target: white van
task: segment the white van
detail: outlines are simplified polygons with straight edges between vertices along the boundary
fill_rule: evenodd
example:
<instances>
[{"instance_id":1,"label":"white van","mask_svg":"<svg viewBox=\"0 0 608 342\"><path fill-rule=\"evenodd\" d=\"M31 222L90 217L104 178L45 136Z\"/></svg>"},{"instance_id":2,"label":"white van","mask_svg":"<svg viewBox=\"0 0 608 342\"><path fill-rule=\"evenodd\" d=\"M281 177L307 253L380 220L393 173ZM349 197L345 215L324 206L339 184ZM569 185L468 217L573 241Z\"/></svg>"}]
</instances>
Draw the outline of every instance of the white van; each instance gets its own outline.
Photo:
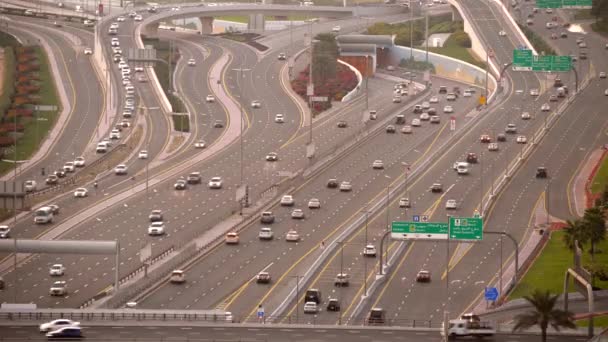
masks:
<instances>
[{"instance_id":1,"label":"white van","mask_svg":"<svg viewBox=\"0 0 608 342\"><path fill-rule=\"evenodd\" d=\"M96 151L98 153L105 153L107 152L109 147L107 142L101 142L97 144Z\"/></svg>"},{"instance_id":2,"label":"white van","mask_svg":"<svg viewBox=\"0 0 608 342\"><path fill-rule=\"evenodd\" d=\"M53 219L53 209L49 206L45 206L36 210L34 214L34 223L37 224L41 224L52 223Z\"/></svg>"},{"instance_id":3,"label":"white van","mask_svg":"<svg viewBox=\"0 0 608 342\"><path fill-rule=\"evenodd\" d=\"M469 164L466 162L459 162L458 164L457 162L456 169L457 173L460 175L468 174L468 170Z\"/></svg>"}]
</instances>

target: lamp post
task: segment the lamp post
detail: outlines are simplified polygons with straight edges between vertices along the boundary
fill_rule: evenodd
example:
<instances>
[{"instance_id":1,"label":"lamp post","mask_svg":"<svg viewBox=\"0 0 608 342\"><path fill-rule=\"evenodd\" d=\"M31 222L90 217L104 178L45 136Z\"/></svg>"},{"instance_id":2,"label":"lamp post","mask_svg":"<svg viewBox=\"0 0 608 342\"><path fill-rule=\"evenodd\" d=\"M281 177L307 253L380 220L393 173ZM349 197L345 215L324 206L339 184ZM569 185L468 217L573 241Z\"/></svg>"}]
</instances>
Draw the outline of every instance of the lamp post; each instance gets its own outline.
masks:
<instances>
[{"instance_id":1,"label":"lamp post","mask_svg":"<svg viewBox=\"0 0 608 342\"><path fill-rule=\"evenodd\" d=\"M239 88L241 102L240 100L240 133L239 137L240 149L239 163L240 173L240 188L246 191L246 186L244 182L244 174L243 170L244 166L243 163L244 155L243 134L244 126L243 128L244 114L243 104L244 98L244 88L241 84L241 79L243 76L243 72L250 71L251 69L237 68L232 70L237 72L237 85ZM244 204L243 202L244 198L239 201L239 215L243 216L243 208Z\"/></svg>"},{"instance_id":2,"label":"lamp post","mask_svg":"<svg viewBox=\"0 0 608 342\"><path fill-rule=\"evenodd\" d=\"M402 162L403 167L404 165L405 170L404 191L405 194L409 202L410 198L408 191L408 177L410 169L410 167L408 163L406 162ZM405 214L407 220L407 205L405 208Z\"/></svg>"},{"instance_id":3,"label":"lamp post","mask_svg":"<svg viewBox=\"0 0 608 342\"><path fill-rule=\"evenodd\" d=\"M303 278L303 276L299 275L294 275L289 277L297 279L296 280L296 301L295 305L296 317L296 323L297 323L299 319L298 314L298 310L299 310L298 306L299 300L299 280Z\"/></svg>"},{"instance_id":4,"label":"lamp post","mask_svg":"<svg viewBox=\"0 0 608 342\"><path fill-rule=\"evenodd\" d=\"M365 228L364 232L365 237L364 244L364 249L367 247L368 243L368 222L369 210L365 209L366 210L362 210L359 212L365 213ZM364 254L364 295L367 296L367 256L366 258Z\"/></svg>"},{"instance_id":5,"label":"lamp post","mask_svg":"<svg viewBox=\"0 0 608 342\"><path fill-rule=\"evenodd\" d=\"M390 188L391 186L390 182L387 186L386 191L386 228L384 229L388 230L389 229L390 211ZM386 178L390 181L391 178L387 175L385 175L385 179Z\"/></svg>"},{"instance_id":6,"label":"lamp post","mask_svg":"<svg viewBox=\"0 0 608 342\"><path fill-rule=\"evenodd\" d=\"M337 243L340 247L340 276L344 278L343 265L343 255L344 241L338 241ZM339 303L341 303L343 298L342 293L342 283L340 283L340 294ZM343 324L342 323L342 311L340 308L339 313L339 325ZM342 281L342 278L338 280Z\"/></svg>"}]
</instances>

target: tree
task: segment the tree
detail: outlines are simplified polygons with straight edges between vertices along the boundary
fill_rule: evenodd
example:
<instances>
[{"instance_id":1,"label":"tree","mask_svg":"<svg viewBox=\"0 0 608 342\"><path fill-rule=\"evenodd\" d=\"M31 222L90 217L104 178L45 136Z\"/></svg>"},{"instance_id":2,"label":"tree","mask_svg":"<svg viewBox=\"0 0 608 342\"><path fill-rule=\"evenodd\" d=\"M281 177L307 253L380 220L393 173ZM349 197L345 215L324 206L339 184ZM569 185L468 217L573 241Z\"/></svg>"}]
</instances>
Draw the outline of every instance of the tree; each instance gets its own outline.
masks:
<instances>
[{"instance_id":1,"label":"tree","mask_svg":"<svg viewBox=\"0 0 608 342\"><path fill-rule=\"evenodd\" d=\"M591 14L595 16L597 20L601 19L603 20L607 20L608 18L608 0L593 0L592 3Z\"/></svg>"},{"instance_id":2,"label":"tree","mask_svg":"<svg viewBox=\"0 0 608 342\"><path fill-rule=\"evenodd\" d=\"M579 249L585 241L583 222L578 219L573 220L567 220L564 229L563 241L570 250L574 252L575 240L578 244Z\"/></svg>"},{"instance_id":3,"label":"tree","mask_svg":"<svg viewBox=\"0 0 608 342\"><path fill-rule=\"evenodd\" d=\"M574 323L574 317L573 313L556 308L556 303L559 295L552 295L550 291L537 289L530 295L524 296L525 300L532 305L532 310L515 316L515 325L512 331L521 331L537 325L541 328L541 341L546 342L547 338L547 329L549 325L558 331L563 327L572 329L576 327Z\"/></svg>"},{"instance_id":4,"label":"tree","mask_svg":"<svg viewBox=\"0 0 608 342\"><path fill-rule=\"evenodd\" d=\"M592 260L595 253L595 245L600 242L604 240L606 236L606 227L604 215L603 210L599 207L593 207L585 210L583 218L584 226L584 234L586 238L585 240L591 243L590 250L589 250L592 257Z\"/></svg>"},{"instance_id":5,"label":"tree","mask_svg":"<svg viewBox=\"0 0 608 342\"><path fill-rule=\"evenodd\" d=\"M329 33L316 35L315 39L319 42L316 42L313 48L313 66L312 75L315 86L325 84L327 80L335 77L337 70L338 48L334 35Z\"/></svg>"}]
</instances>

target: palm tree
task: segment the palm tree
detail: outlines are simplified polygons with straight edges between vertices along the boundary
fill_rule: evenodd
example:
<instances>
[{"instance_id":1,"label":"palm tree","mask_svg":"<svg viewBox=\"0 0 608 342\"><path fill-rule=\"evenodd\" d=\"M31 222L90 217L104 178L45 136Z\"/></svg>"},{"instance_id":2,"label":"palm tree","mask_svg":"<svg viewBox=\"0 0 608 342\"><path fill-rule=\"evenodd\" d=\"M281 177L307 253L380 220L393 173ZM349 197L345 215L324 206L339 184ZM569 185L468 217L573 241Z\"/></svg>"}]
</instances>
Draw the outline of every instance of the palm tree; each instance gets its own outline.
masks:
<instances>
[{"instance_id":1,"label":"palm tree","mask_svg":"<svg viewBox=\"0 0 608 342\"><path fill-rule=\"evenodd\" d=\"M564 229L563 241L570 250L574 252L575 241L579 242L578 243L578 247L581 247L584 242L586 237L584 233L585 229L584 228L584 221L577 219L574 220L567 220Z\"/></svg>"},{"instance_id":2,"label":"palm tree","mask_svg":"<svg viewBox=\"0 0 608 342\"><path fill-rule=\"evenodd\" d=\"M590 252L593 261L595 251L595 245L602 241L606 238L606 226L605 219L603 211L600 207L593 207L585 210L583 221L585 226L584 233L586 238L591 244Z\"/></svg>"},{"instance_id":3,"label":"palm tree","mask_svg":"<svg viewBox=\"0 0 608 342\"><path fill-rule=\"evenodd\" d=\"M558 297L558 295L553 295L547 290L536 289L531 295L524 296L524 299L532 305L533 309L527 312L515 316L515 325L512 331L519 331L524 330L536 325L540 326L541 332L541 341L546 342L547 338L547 329L550 324L558 332L562 327L571 328L576 328L573 319L573 313L555 308Z\"/></svg>"}]
</instances>

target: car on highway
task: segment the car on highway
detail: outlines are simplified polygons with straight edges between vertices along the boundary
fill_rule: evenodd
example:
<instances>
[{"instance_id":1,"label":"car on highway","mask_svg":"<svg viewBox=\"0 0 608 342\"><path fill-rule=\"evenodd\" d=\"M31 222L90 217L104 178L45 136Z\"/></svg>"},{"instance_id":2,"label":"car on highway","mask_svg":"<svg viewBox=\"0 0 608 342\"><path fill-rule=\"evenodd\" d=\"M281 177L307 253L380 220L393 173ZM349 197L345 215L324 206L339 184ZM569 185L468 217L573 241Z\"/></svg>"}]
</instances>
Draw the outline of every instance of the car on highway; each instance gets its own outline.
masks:
<instances>
[{"instance_id":1,"label":"car on highway","mask_svg":"<svg viewBox=\"0 0 608 342\"><path fill-rule=\"evenodd\" d=\"M65 270L66 270L65 266L61 264L53 264L49 269L49 275L52 276L62 276L65 274Z\"/></svg>"},{"instance_id":2,"label":"car on highway","mask_svg":"<svg viewBox=\"0 0 608 342\"><path fill-rule=\"evenodd\" d=\"M438 97L437 96L433 96L429 99L429 103L438 103L439 101Z\"/></svg>"},{"instance_id":3,"label":"car on highway","mask_svg":"<svg viewBox=\"0 0 608 342\"><path fill-rule=\"evenodd\" d=\"M505 31L503 30L502 30L498 32L499 36L504 37L507 35Z\"/></svg>"},{"instance_id":4,"label":"car on highway","mask_svg":"<svg viewBox=\"0 0 608 342\"><path fill-rule=\"evenodd\" d=\"M163 215L161 210L155 209L151 211L151 212L149 215L149 220L150 222L154 222L163 221Z\"/></svg>"},{"instance_id":5,"label":"car on highway","mask_svg":"<svg viewBox=\"0 0 608 342\"><path fill-rule=\"evenodd\" d=\"M222 178L220 177L212 177L208 183L208 187L211 189L221 189L223 184Z\"/></svg>"},{"instance_id":6,"label":"car on highway","mask_svg":"<svg viewBox=\"0 0 608 342\"><path fill-rule=\"evenodd\" d=\"M420 127L421 125L421 120L417 118L413 118L415 119L412 119L411 124L412 127Z\"/></svg>"},{"instance_id":7,"label":"car on highway","mask_svg":"<svg viewBox=\"0 0 608 342\"><path fill-rule=\"evenodd\" d=\"M420 120L423 121L428 121L430 119L430 115L427 113L424 113L420 114Z\"/></svg>"},{"instance_id":8,"label":"car on highway","mask_svg":"<svg viewBox=\"0 0 608 342\"><path fill-rule=\"evenodd\" d=\"M110 133L110 139L119 139L121 138L121 134L119 130L117 129L112 129L112 131Z\"/></svg>"},{"instance_id":9,"label":"car on highway","mask_svg":"<svg viewBox=\"0 0 608 342\"><path fill-rule=\"evenodd\" d=\"M11 230L9 226L5 225L1 225L0 228L0 239L6 239L10 237L10 232Z\"/></svg>"},{"instance_id":10,"label":"car on highway","mask_svg":"<svg viewBox=\"0 0 608 342\"><path fill-rule=\"evenodd\" d=\"M437 113L437 109L433 107L430 107L427 111L427 113L431 116L436 115Z\"/></svg>"},{"instance_id":11,"label":"car on highway","mask_svg":"<svg viewBox=\"0 0 608 342\"><path fill-rule=\"evenodd\" d=\"M263 284L267 284L271 282L271 276L268 272L264 271L260 271L256 276L256 283Z\"/></svg>"},{"instance_id":12,"label":"car on highway","mask_svg":"<svg viewBox=\"0 0 608 342\"><path fill-rule=\"evenodd\" d=\"M478 158L477 154L473 152L469 152L467 155L466 159L467 163L469 163L474 164L478 162Z\"/></svg>"},{"instance_id":13,"label":"car on highway","mask_svg":"<svg viewBox=\"0 0 608 342\"><path fill-rule=\"evenodd\" d=\"M112 47L116 47L120 46L120 43L118 38L115 37L111 39L111 45Z\"/></svg>"},{"instance_id":14,"label":"car on highway","mask_svg":"<svg viewBox=\"0 0 608 342\"><path fill-rule=\"evenodd\" d=\"M336 298L329 298L327 303L326 310L329 311L336 312L340 311L340 303L338 299Z\"/></svg>"},{"instance_id":15,"label":"car on highway","mask_svg":"<svg viewBox=\"0 0 608 342\"><path fill-rule=\"evenodd\" d=\"M402 132L400 133L407 134L411 134L413 131L413 129L411 125L404 125L400 131Z\"/></svg>"},{"instance_id":16,"label":"car on highway","mask_svg":"<svg viewBox=\"0 0 608 342\"><path fill-rule=\"evenodd\" d=\"M67 327L62 327L56 330L48 332L45 336L49 339L78 339L83 337L82 329L77 326L71 326Z\"/></svg>"},{"instance_id":17,"label":"car on highway","mask_svg":"<svg viewBox=\"0 0 608 342\"><path fill-rule=\"evenodd\" d=\"M526 24L529 25L533 25L534 22L533 19L529 18L526 20Z\"/></svg>"},{"instance_id":18,"label":"car on highway","mask_svg":"<svg viewBox=\"0 0 608 342\"><path fill-rule=\"evenodd\" d=\"M384 169L384 165L382 160L375 160L372 164L372 168L375 169Z\"/></svg>"},{"instance_id":19,"label":"car on highway","mask_svg":"<svg viewBox=\"0 0 608 342\"><path fill-rule=\"evenodd\" d=\"M251 102L251 107L254 108L261 108L261 102L259 100L255 100Z\"/></svg>"},{"instance_id":20,"label":"car on highway","mask_svg":"<svg viewBox=\"0 0 608 342\"><path fill-rule=\"evenodd\" d=\"M205 101L206 99L206 102L210 103L215 102L215 96L210 94L208 96L207 94Z\"/></svg>"},{"instance_id":21,"label":"car on highway","mask_svg":"<svg viewBox=\"0 0 608 342\"><path fill-rule=\"evenodd\" d=\"M343 181L340 183L339 190L343 192L348 192L352 190L352 186L351 182L347 181Z\"/></svg>"},{"instance_id":22,"label":"car on highway","mask_svg":"<svg viewBox=\"0 0 608 342\"><path fill-rule=\"evenodd\" d=\"M135 21L142 21L143 19L144 18L140 15L136 15L133 19Z\"/></svg>"},{"instance_id":23,"label":"car on highway","mask_svg":"<svg viewBox=\"0 0 608 342\"><path fill-rule=\"evenodd\" d=\"M285 239L288 242L297 242L300 240L300 236L298 232L294 230L291 230L287 232Z\"/></svg>"},{"instance_id":24,"label":"car on highway","mask_svg":"<svg viewBox=\"0 0 608 342\"><path fill-rule=\"evenodd\" d=\"M273 161L278 161L278 154L274 152L271 152L267 154L265 158L266 161L275 162Z\"/></svg>"},{"instance_id":25,"label":"car on highway","mask_svg":"<svg viewBox=\"0 0 608 342\"><path fill-rule=\"evenodd\" d=\"M448 93L446 96L446 100L449 101L456 101L457 97L456 98L456 94L452 93Z\"/></svg>"},{"instance_id":26,"label":"car on highway","mask_svg":"<svg viewBox=\"0 0 608 342\"><path fill-rule=\"evenodd\" d=\"M363 249L363 256L372 257L376 257L377 251L376 252L376 248L374 245L368 244Z\"/></svg>"},{"instance_id":27,"label":"car on highway","mask_svg":"<svg viewBox=\"0 0 608 342\"><path fill-rule=\"evenodd\" d=\"M391 125L387 125L389 126L386 126L386 133L395 133L396 129L395 126Z\"/></svg>"},{"instance_id":28,"label":"car on highway","mask_svg":"<svg viewBox=\"0 0 608 342\"><path fill-rule=\"evenodd\" d=\"M492 140L490 136L486 134L484 134L480 136L480 142L483 143L490 143Z\"/></svg>"},{"instance_id":29,"label":"car on highway","mask_svg":"<svg viewBox=\"0 0 608 342\"><path fill-rule=\"evenodd\" d=\"M273 213L270 211L265 211L260 214L260 219L261 223L265 223L269 224L274 222L275 221L275 217Z\"/></svg>"},{"instance_id":30,"label":"car on highway","mask_svg":"<svg viewBox=\"0 0 608 342\"><path fill-rule=\"evenodd\" d=\"M141 83L144 83L148 81L148 79L146 75L145 74L141 74L137 76L137 81Z\"/></svg>"},{"instance_id":31,"label":"car on highway","mask_svg":"<svg viewBox=\"0 0 608 342\"><path fill-rule=\"evenodd\" d=\"M521 115L521 119L523 120L527 120L531 119L531 116L529 112L523 112Z\"/></svg>"},{"instance_id":32,"label":"car on highway","mask_svg":"<svg viewBox=\"0 0 608 342\"><path fill-rule=\"evenodd\" d=\"M283 206L293 206L295 203L295 201L292 195L283 195L280 201L280 205Z\"/></svg>"},{"instance_id":33,"label":"car on highway","mask_svg":"<svg viewBox=\"0 0 608 342\"><path fill-rule=\"evenodd\" d=\"M62 170L58 170L53 172L53 175L57 176L58 178L62 178L66 177L66 172Z\"/></svg>"},{"instance_id":34,"label":"car on highway","mask_svg":"<svg viewBox=\"0 0 608 342\"><path fill-rule=\"evenodd\" d=\"M197 140L199 141L195 142L194 147L198 149L201 149L206 147L206 143L202 140Z\"/></svg>"},{"instance_id":35,"label":"car on highway","mask_svg":"<svg viewBox=\"0 0 608 342\"><path fill-rule=\"evenodd\" d=\"M185 282L186 281L185 272L182 270L176 269L178 270L173 270L170 276L170 282L173 283L180 284Z\"/></svg>"},{"instance_id":36,"label":"car on highway","mask_svg":"<svg viewBox=\"0 0 608 342\"><path fill-rule=\"evenodd\" d=\"M128 172L128 167L124 164L118 164L114 169L114 173L117 175L126 175Z\"/></svg>"},{"instance_id":37,"label":"car on highway","mask_svg":"<svg viewBox=\"0 0 608 342\"><path fill-rule=\"evenodd\" d=\"M223 128L224 126L224 125L223 121L219 120L215 120L213 124L213 127L216 128Z\"/></svg>"},{"instance_id":38,"label":"car on highway","mask_svg":"<svg viewBox=\"0 0 608 342\"><path fill-rule=\"evenodd\" d=\"M441 193L443 191L443 187L441 183L433 183L430 188L430 191L434 193Z\"/></svg>"},{"instance_id":39,"label":"car on highway","mask_svg":"<svg viewBox=\"0 0 608 342\"><path fill-rule=\"evenodd\" d=\"M445 208L449 210L450 209L457 209L457 204L456 200L452 199L448 199L446 202Z\"/></svg>"},{"instance_id":40,"label":"car on highway","mask_svg":"<svg viewBox=\"0 0 608 342\"><path fill-rule=\"evenodd\" d=\"M335 278L334 281L334 286L339 287L348 287L349 285L349 281L350 277L349 274L343 273L338 273Z\"/></svg>"},{"instance_id":41,"label":"car on highway","mask_svg":"<svg viewBox=\"0 0 608 342\"><path fill-rule=\"evenodd\" d=\"M177 190L186 190L187 188L187 182L185 179L181 178L174 183L174 189Z\"/></svg>"},{"instance_id":42,"label":"car on highway","mask_svg":"<svg viewBox=\"0 0 608 342\"><path fill-rule=\"evenodd\" d=\"M602 71L601 73L600 71L598 77L603 79L607 77L607 73Z\"/></svg>"},{"instance_id":43,"label":"car on highway","mask_svg":"<svg viewBox=\"0 0 608 342\"><path fill-rule=\"evenodd\" d=\"M93 53L92 49L90 48L85 48L84 50L84 54L87 55L92 55Z\"/></svg>"},{"instance_id":44,"label":"car on highway","mask_svg":"<svg viewBox=\"0 0 608 342\"><path fill-rule=\"evenodd\" d=\"M328 188L337 188L339 185L338 180L333 178L328 180L327 185Z\"/></svg>"},{"instance_id":45,"label":"car on highway","mask_svg":"<svg viewBox=\"0 0 608 342\"><path fill-rule=\"evenodd\" d=\"M500 142L505 142L507 139L505 134L501 133L499 133L498 135L497 133L496 140Z\"/></svg>"},{"instance_id":46,"label":"car on highway","mask_svg":"<svg viewBox=\"0 0 608 342\"><path fill-rule=\"evenodd\" d=\"M498 151L499 149L499 147L497 143L490 143L488 146L488 151Z\"/></svg>"},{"instance_id":47,"label":"car on highway","mask_svg":"<svg viewBox=\"0 0 608 342\"><path fill-rule=\"evenodd\" d=\"M188 60L187 63L190 66L195 66L196 64L196 63L195 59L192 58Z\"/></svg>"},{"instance_id":48,"label":"car on highway","mask_svg":"<svg viewBox=\"0 0 608 342\"><path fill-rule=\"evenodd\" d=\"M39 325L39 331L42 332L47 332L56 330L65 327L76 327L80 326L80 322L74 321L73 321L69 319L61 318L63 319L58 319L43 323Z\"/></svg>"},{"instance_id":49,"label":"car on highway","mask_svg":"<svg viewBox=\"0 0 608 342\"><path fill-rule=\"evenodd\" d=\"M416 278L416 282L430 282L431 280L431 275L429 271L425 270L421 270L417 273Z\"/></svg>"},{"instance_id":50,"label":"car on highway","mask_svg":"<svg viewBox=\"0 0 608 342\"><path fill-rule=\"evenodd\" d=\"M37 184L35 180L28 180L24 182L24 189L26 193L29 192L34 192L37 188Z\"/></svg>"},{"instance_id":51,"label":"car on highway","mask_svg":"<svg viewBox=\"0 0 608 342\"><path fill-rule=\"evenodd\" d=\"M541 111L546 112L551 110L549 109L551 109L549 104L548 103L544 103L541 107Z\"/></svg>"},{"instance_id":52,"label":"car on highway","mask_svg":"<svg viewBox=\"0 0 608 342\"><path fill-rule=\"evenodd\" d=\"M453 113L454 111L452 106L451 105L447 105L443 107L443 112L446 113Z\"/></svg>"},{"instance_id":53,"label":"car on highway","mask_svg":"<svg viewBox=\"0 0 608 342\"><path fill-rule=\"evenodd\" d=\"M369 120L376 120L377 118L377 111L375 110L369 110Z\"/></svg>"},{"instance_id":54,"label":"car on highway","mask_svg":"<svg viewBox=\"0 0 608 342\"><path fill-rule=\"evenodd\" d=\"M279 53L277 57L278 60L286 60L286 54L284 53Z\"/></svg>"},{"instance_id":55,"label":"car on highway","mask_svg":"<svg viewBox=\"0 0 608 342\"><path fill-rule=\"evenodd\" d=\"M141 150L140 152L139 150L138 157L140 159L147 159L148 157L148 151L146 150Z\"/></svg>"},{"instance_id":56,"label":"car on highway","mask_svg":"<svg viewBox=\"0 0 608 342\"><path fill-rule=\"evenodd\" d=\"M544 167L538 167L536 171L535 177L538 178L547 178L548 176L547 169Z\"/></svg>"},{"instance_id":57,"label":"car on highway","mask_svg":"<svg viewBox=\"0 0 608 342\"><path fill-rule=\"evenodd\" d=\"M67 281L55 281L51 286L49 290L49 294L52 296L63 296L67 295L68 291Z\"/></svg>"},{"instance_id":58,"label":"car on highway","mask_svg":"<svg viewBox=\"0 0 608 342\"><path fill-rule=\"evenodd\" d=\"M64 172L73 172L75 171L75 167L74 162L70 161L64 164L63 169Z\"/></svg>"},{"instance_id":59,"label":"car on highway","mask_svg":"<svg viewBox=\"0 0 608 342\"><path fill-rule=\"evenodd\" d=\"M269 227L262 227L259 232L258 237L261 240L272 240L274 236L272 229Z\"/></svg>"},{"instance_id":60,"label":"car on highway","mask_svg":"<svg viewBox=\"0 0 608 342\"><path fill-rule=\"evenodd\" d=\"M202 180L201 173L197 171L195 172L191 172L186 178L188 184L200 184Z\"/></svg>"},{"instance_id":61,"label":"car on highway","mask_svg":"<svg viewBox=\"0 0 608 342\"><path fill-rule=\"evenodd\" d=\"M74 192L74 197L79 198L87 197L88 193L88 190L85 188L77 188Z\"/></svg>"},{"instance_id":62,"label":"car on highway","mask_svg":"<svg viewBox=\"0 0 608 342\"><path fill-rule=\"evenodd\" d=\"M346 128L348 125L347 121L343 120L339 120L337 123L337 127L340 128Z\"/></svg>"},{"instance_id":63,"label":"car on highway","mask_svg":"<svg viewBox=\"0 0 608 342\"><path fill-rule=\"evenodd\" d=\"M55 175L50 175L45 179L45 183L48 185L54 185L58 183L59 177L58 177Z\"/></svg>"},{"instance_id":64,"label":"car on highway","mask_svg":"<svg viewBox=\"0 0 608 342\"><path fill-rule=\"evenodd\" d=\"M513 134L517 133L517 129L515 124L510 123L506 126L505 131L505 133L509 133Z\"/></svg>"},{"instance_id":65,"label":"car on highway","mask_svg":"<svg viewBox=\"0 0 608 342\"><path fill-rule=\"evenodd\" d=\"M440 117L436 115L434 115L430 117L430 123L435 124L439 124L440 122Z\"/></svg>"},{"instance_id":66,"label":"car on highway","mask_svg":"<svg viewBox=\"0 0 608 342\"><path fill-rule=\"evenodd\" d=\"M526 136L522 135L521 135L517 137L516 142L519 144L525 144L527 143L527 139Z\"/></svg>"},{"instance_id":67,"label":"car on highway","mask_svg":"<svg viewBox=\"0 0 608 342\"><path fill-rule=\"evenodd\" d=\"M84 167L85 165L85 158L81 156L77 157L76 157L73 163L75 167Z\"/></svg>"},{"instance_id":68,"label":"car on highway","mask_svg":"<svg viewBox=\"0 0 608 342\"><path fill-rule=\"evenodd\" d=\"M422 106L417 104L418 105L415 105L413 109L413 113L418 114L423 112Z\"/></svg>"},{"instance_id":69,"label":"car on highway","mask_svg":"<svg viewBox=\"0 0 608 342\"><path fill-rule=\"evenodd\" d=\"M117 22L124 22L126 18L124 16L120 16L116 18Z\"/></svg>"},{"instance_id":70,"label":"car on highway","mask_svg":"<svg viewBox=\"0 0 608 342\"><path fill-rule=\"evenodd\" d=\"M366 323L369 325L384 325L386 321L386 313L384 309L376 307L375 307L370 310L370 312L366 319Z\"/></svg>"},{"instance_id":71,"label":"car on highway","mask_svg":"<svg viewBox=\"0 0 608 342\"><path fill-rule=\"evenodd\" d=\"M605 88L604 95L607 96L608 96L608 87L606 90Z\"/></svg>"},{"instance_id":72,"label":"car on highway","mask_svg":"<svg viewBox=\"0 0 608 342\"><path fill-rule=\"evenodd\" d=\"M148 235L152 236L156 236L163 235L165 232L165 226L163 221L153 221L155 222L151 222L148 228Z\"/></svg>"},{"instance_id":73,"label":"car on highway","mask_svg":"<svg viewBox=\"0 0 608 342\"><path fill-rule=\"evenodd\" d=\"M531 88L533 89L530 89L530 95L533 96L539 96L540 94L540 93L539 89L535 88Z\"/></svg>"},{"instance_id":74,"label":"car on highway","mask_svg":"<svg viewBox=\"0 0 608 342\"><path fill-rule=\"evenodd\" d=\"M284 115L282 114L276 114L275 117L274 121L277 123L284 123Z\"/></svg>"},{"instance_id":75,"label":"car on highway","mask_svg":"<svg viewBox=\"0 0 608 342\"><path fill-rule=\"evenodd\" d=\"M400 96L393 96L392 101L394 103L401 103L402 101Z\"/></svg>"},{"instance_id":76,"label":"car on highway","mask_svg":"<svg viewBox=\"0 0 608 342\"><path fill-rule=\"evenodd\" d=\"M311 314L315 314L318 312L318 308L317 303L313 302L306 302L304 305L304 313Z\"/></svg>"},{"instance_id":77,"label":"car on highway","mask_svg":"<svg viewBox=\"0 0 608 342\"><path fill-rule=\"evenodd\" d=\"M308 203L308 208L311 209L319 209L321 206L320 200L317 198L311 198Z\"/></svg>"},{"instance_id":78,"label":"car on highway","mask_svg":"<svg viewBox=\"0 0 608 342\"><path fill-rule=\"evenodd\" d=\"M332 28L332 32L336 33L340 32L341 28L341 26L337 25Z\"/></svg>"},{"instance_id":79,"label":"car on highway","mask_svg":"<svg viewBox=\"0 0 608 342\"><path fill-rule=\"evenodd\" d=\"M301 209L293 209L293 210L291 213L291 218L294 219L303 219L305 218L305 214L303 210Z\"/></svg>"},{"instance_id":80,"label":"car on highway","mask_svg":"<svg viewBox=\"0 0 608 342\"><path fill-rule=\"evenodd\" d=\"M404 198L400 198L399 203L399 207L402 208L409 208L411 206L409 198L403 197Z\"/></svg>"},{"instance_id":81,"label":"car on highway","mask_svg":"<svg viewBox=\"0 0 608 342\"><path fill-rule=\"evenodd\" d=\"M239 241L239 237L238 233L234 232L230 232L226 234L225 239L225 243L228 244L238 244L240 240Z\"/></svg>"}]
</instances>

